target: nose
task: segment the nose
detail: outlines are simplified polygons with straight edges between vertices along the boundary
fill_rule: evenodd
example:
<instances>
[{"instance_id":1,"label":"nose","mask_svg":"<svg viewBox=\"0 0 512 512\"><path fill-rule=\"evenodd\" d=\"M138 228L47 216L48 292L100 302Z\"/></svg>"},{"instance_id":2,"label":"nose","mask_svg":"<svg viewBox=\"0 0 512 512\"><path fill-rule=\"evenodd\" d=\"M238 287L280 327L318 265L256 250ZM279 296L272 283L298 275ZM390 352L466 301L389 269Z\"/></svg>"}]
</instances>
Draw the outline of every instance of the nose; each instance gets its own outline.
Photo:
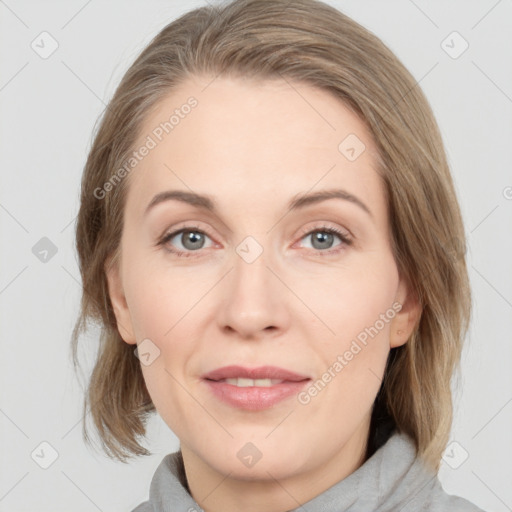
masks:
<instances>
[{"instance_id":1,"label":"nose","mask_svg":"<svg viewBox=\"0 0 512 512\"><path fill-rule=\"evenodd\" d=\"M218 315L219 326L222 330L237 333L241 339L256 339L266 336L274 336L287 327L289 316L288 302L290 298L290 293L283 282L278 276L278 271L270 267L264 251L253 260L243 249L233 255L233 268L225 278L221 293L223 298L220 304Z\"/></svg>"}]
</instances>

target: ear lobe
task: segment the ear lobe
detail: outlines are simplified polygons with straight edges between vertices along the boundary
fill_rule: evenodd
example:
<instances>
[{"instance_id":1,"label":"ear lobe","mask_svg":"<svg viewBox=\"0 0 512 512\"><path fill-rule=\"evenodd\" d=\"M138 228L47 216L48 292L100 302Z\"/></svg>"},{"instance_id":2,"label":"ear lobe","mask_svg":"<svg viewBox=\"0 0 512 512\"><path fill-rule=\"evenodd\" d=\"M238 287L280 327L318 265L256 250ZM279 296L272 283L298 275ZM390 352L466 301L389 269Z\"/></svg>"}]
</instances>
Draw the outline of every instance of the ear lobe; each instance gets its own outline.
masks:
<instances>
[{"instance_id":1,"label":"ear lobe","mask_svg":"<svg viewBox=\"0 0 512 512\"><path fill-rule=\"evenodd\" d=\"M397 293L395 301L402 305L400 311L396 314L391 323L390 338L390 348L394 348L403 345L407 342L420 320L422 311L422 307L417 295L413 290L408 288L405 282L401 280Z\"/></svg>"},{"instance_id":2,"label":"ear lobe","mask_svg":"<svg viewBox=\"0 0 512 512\"><path fill-rule=\"evenodd\" d=\"M105 264L104 269L108 284L108 291L111 303L116 317L117 327L121 337L127 344L136 344L136 339L134 333L130 314L125 296L119 269L120 264L118 260L112 262L109 258Z\"/></svg>"}]
</instances>

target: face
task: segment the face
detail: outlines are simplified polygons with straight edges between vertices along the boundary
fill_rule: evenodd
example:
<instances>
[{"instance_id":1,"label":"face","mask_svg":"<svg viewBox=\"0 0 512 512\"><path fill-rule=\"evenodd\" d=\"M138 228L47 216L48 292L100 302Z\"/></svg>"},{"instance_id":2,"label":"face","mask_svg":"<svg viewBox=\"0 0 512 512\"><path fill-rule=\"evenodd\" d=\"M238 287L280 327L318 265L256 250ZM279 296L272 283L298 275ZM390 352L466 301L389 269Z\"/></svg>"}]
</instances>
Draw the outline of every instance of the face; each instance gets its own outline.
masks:
<instances>
[{"instance_id":1,"label":"face","mask_svg":"<svg viewBox=\"0 0 512 512\"><path fill-rule=\"evenodd\" d=\"M350 460L356 468L367 439L371 409L380 385L390 348L405 343L416 319L406 285L400 278L391 250L384 184L376 170L376 147L364 124L334 96L309 85L278 80L255 83L236 79L194 77L173 90L146 118L137 146L151 147L129 174L119 264L108 269L109 290L122 338L131 345L142 344L141 366L146 385L159 414L180 440L183 453L207 468L243 479L293 476L326 466L326 461ZM179 112L172 130L164 124L177 108ZM334 190L343 192L326 199L314 195ZM182 108L192 96L198 101L192 108ZM276 373L251 371L271 366ZM188 194L180 196L162 193L178 191ZM230 373L224 367L241 366Z\"/></svg>"}]
</instances>

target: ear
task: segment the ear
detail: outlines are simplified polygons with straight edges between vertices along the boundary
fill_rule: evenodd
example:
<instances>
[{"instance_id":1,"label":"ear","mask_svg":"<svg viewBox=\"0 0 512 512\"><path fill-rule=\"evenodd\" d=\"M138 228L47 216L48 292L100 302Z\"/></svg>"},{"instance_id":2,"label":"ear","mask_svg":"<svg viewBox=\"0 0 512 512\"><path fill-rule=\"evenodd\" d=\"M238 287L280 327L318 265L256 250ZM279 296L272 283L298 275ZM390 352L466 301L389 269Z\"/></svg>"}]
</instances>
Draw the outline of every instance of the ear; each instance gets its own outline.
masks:
<instances>
[{"instance_id":1,"label":"ear","mask_svg":"<svg viewBox=\"0 0 512 512\"><path fill-rule=\"evenodd\" d=\"M121 337L127 344L136 344L136 338L134 334L131 318L124 292L120 272L120 260L116 258L114 262L108 257L104 268L107 279L109 296L116 317L117 327Z\"/></svg>"},{"instance_id":2,"label":"ear","mask_svg":"<svg viewBox=\"0 0 512 512\"><path fill-rule=\"evenodd\" d=\"M405 280L401 278L395 299L395 303L399 303L402 307L397 313L391 322L390 341L390 348L398 347L405 344L418 324L421 317L422 307L417 296Z\"/></svg>"}]
</instances>

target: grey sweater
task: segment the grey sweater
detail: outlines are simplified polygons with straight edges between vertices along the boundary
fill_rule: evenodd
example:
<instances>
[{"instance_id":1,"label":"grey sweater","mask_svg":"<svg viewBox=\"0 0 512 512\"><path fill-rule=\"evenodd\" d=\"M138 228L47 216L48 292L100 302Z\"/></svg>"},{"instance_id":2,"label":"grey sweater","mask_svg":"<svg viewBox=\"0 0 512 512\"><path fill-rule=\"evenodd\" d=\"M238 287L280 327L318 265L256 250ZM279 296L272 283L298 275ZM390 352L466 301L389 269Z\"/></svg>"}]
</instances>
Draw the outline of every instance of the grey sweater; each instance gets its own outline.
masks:
<instances>
[{"instance_id":1,"label":"grey sweater","mask_svg":"<svg viewBox=\"0 0 512 512\"><path fill-rule=\"evenodd\" d=\"M306 503L289 512L422 512L485 512L466 499L448 494L444 491L435 473L430 472L417 456L413 442L406 434L395 431L383 446L382 446L354 472ZM181 482L179 476L180 452L175 452L165 456L156 471L151 482L149 500L141 504L131 512L204 512L192 497Z\"/></svg>"}]
</instances>

